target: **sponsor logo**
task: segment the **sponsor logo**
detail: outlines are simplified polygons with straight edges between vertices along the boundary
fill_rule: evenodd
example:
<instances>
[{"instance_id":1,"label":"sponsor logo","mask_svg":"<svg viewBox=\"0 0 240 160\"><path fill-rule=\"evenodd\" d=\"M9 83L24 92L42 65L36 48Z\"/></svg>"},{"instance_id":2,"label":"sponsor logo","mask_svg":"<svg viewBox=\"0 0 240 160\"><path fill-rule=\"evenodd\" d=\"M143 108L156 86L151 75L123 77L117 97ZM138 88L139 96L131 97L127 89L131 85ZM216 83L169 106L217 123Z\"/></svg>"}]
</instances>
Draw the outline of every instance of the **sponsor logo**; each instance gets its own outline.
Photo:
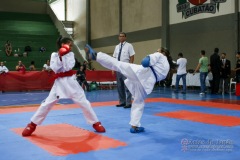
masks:
<instances>
[{"instance_id":1,"label":"sponsor logo","mask_svg":"<svg viewBox=\"0 0 240 160\"><path fill-rule=\"evenodd\" d=\"M182 17L186 19L192 16L203 13L208 13L215 14L217 10L218 12L219 10L220 3L224 3L228 0L210 0L210 3L205 3L208 1L206 0L178 0L178 3L176 7L177 11L178 12L182 12Z\"/></svg>"}]
</instances>

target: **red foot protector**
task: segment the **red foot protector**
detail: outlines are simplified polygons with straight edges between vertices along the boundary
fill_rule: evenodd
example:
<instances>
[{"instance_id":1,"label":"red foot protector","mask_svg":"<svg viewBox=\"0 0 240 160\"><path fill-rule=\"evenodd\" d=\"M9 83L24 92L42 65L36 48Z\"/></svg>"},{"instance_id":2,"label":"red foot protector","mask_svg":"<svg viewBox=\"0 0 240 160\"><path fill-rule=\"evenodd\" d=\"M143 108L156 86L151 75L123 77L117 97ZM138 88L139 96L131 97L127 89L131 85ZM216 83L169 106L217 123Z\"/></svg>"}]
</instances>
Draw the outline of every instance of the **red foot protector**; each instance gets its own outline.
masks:
<instances>
[{"instance_id":1,"label":"red foot protector","mask_svg":"<svg viewBox=\"0 0 240 160\"><path fill-rule=\"evenodd\" d=\"M92 132L79 128L73 126L68 124L55 124L53 125L41 126L37 126L36 131L31 135L33 136L26 137L26 139L45 150L54 155L59 156L65 156L69 154L76 154L82 152L86 152L99 150L112 148L116 148L122 146L126 146L128 145L124 142L107 137L97 133ZM12 130L21 136L21 134L24 128L14 128Z\"/></svg>"}]
</instances>

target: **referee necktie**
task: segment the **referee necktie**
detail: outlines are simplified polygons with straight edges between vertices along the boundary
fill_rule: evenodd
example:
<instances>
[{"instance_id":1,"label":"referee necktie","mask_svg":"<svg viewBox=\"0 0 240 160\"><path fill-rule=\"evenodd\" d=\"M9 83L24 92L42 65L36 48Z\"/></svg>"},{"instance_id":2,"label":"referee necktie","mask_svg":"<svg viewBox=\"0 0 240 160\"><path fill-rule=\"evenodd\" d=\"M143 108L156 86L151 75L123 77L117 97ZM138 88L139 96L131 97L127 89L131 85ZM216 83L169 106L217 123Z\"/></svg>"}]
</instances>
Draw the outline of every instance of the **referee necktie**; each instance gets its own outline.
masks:
<instances>
[{"instance_id":1,"label":"referee necktie","mask_svg":"<svg viewBox=\"0 0 240 160\"><path fill-rule=\"evenodd\" d=\"M120 46L118 57L118 61L120 61L121 54L123 45L123 43L121 43L121 48Z\"/></svg>"}]
</instances>

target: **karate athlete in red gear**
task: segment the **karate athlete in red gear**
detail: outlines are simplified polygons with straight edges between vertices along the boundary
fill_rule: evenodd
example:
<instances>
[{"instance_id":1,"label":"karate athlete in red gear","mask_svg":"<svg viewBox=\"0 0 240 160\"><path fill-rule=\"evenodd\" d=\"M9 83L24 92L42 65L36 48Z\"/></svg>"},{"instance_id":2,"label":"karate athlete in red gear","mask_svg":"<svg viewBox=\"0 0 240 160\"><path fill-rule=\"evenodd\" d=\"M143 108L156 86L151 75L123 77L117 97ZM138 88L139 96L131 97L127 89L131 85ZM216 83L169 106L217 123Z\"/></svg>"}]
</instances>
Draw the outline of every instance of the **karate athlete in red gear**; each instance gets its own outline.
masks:
<instances>
[{"instance_id":1,"label":"karate athlete in red gear","mask_svg":"<svg viewBox=\"0 0 240 160\"><path fill-rule=\"evenodd\" d=\"M131 119L129 124L131 125L130 132L135 133L144 132L144 127L142 127L140 122L143 112L145 103L144 100L146 99L147 95L151 93L156 82L165 79L169 71L170 67L170 54L167 49L163 48L160 49L156 52L145 57L142 61L142 65L131 64L119 61L116 59L104 53L100 52L96 53L89 45L85 45L85 50L88 55L90 59L95 60L108 69L116 71L121 73L127 78L124 82L127 87L131 93L134 99L132 104L131 113Z\"/></svg>"},{"instance_id":2,"label":"karate athlete in red gear","mask_svg":"<svg viewBox=\"0 0 240 160\"><path fill-rule=\"evenodd\" d=\"M98 132L105 132L105 128L101 124L98 119L88 100L87 100L83 90L77 81L75 75L72 70L75 64L74 54L71 50L72 45L73 41L69 38L58 38L57 44L59 51L57 52L53 52L51 56L50 67L56 74L54 83L52 88L47 98L43 101L38 109L31 119L31 121L22 132L22 136L30 136L35 130L37 125L40 125L46 117L49 112L53 106L57 103L59 99L64 99L68 98L72 99L75 103L81 107L84 116L87 122L92 125L94 129Z\"/></svg>"}]
</instances>

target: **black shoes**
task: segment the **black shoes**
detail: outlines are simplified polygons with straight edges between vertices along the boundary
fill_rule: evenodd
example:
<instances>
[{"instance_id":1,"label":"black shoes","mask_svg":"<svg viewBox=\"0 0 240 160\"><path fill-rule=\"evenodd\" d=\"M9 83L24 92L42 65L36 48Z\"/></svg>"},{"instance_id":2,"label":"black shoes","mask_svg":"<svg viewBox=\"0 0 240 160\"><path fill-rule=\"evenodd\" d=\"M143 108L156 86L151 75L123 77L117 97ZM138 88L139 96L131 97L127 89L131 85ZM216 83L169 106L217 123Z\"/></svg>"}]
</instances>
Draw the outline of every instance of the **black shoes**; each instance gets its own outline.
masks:
<instances>
[{"instance_id":1,"label":"black shoes","mask_svg":"<svg viewBox=\"0 0 240 160\"><path fill-rule=\"evenodd\" d=\"M132 105L130 104L125 106L123 107L125 108L131 108Z\"/></svg>"},{"instance_id":2,"label":"black shoes","mask_svg":"<svg viewBox=\"0 0 240 160\"><path fill-rule=\"evenodd\" d=\"M132 105L130 104L126 105L124 102L123 104L119 104L115 106L117 107L130 108L131 108Z\"/></svg>"},{"instance_id":3,"label":"black shoes","mask_svg":"<svg viewBox=\"0 0 240 160\"><path fill-rule=\"evenodd\" d=\"M119 104L117 105L115 106L117 107L123 107L127 104Z\"/></svg>"}]
</instances>

